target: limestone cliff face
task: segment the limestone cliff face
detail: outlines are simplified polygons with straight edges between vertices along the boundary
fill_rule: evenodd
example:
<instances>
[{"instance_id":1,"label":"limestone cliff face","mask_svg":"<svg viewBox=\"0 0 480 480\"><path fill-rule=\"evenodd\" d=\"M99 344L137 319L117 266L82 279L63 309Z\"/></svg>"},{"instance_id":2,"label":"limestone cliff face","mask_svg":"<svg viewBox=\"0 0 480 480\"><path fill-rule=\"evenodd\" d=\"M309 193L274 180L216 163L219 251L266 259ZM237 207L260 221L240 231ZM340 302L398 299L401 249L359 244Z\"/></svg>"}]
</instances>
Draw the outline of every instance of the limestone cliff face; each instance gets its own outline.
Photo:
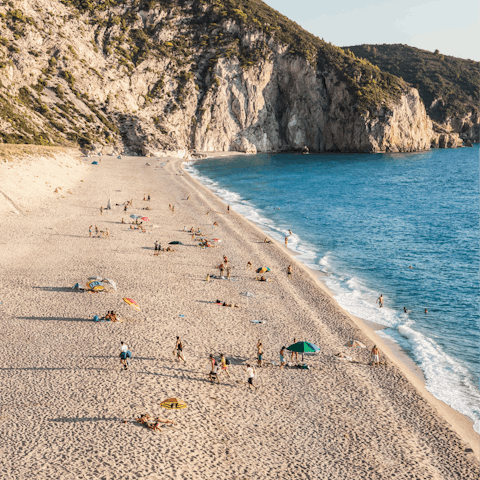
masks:
<instances>
[{"instance_id":1,"label":"limestone cliff face","mask_svg":"<svg viewBox=\"0 0 480 480\"><path fill-rule=\"evenodd\" d=\"M366 86L383 81L378 69L362 70L362 65L335 47L326 45L340 58L339 65L350 63L350 73L355 79L344 75L343 68L324 61L308 61L276 37L219 15L220 23L211 23L205 33L197 23L192 27L196 17L215 8L195 1L185 4L191 8L164 10L160 6L144 11L137 1L112 2L113 8L102 7L93 21L89 13L63 4L74 4L76 0L11 0L8 5L0 5L0 71L0 140L11 142L79 143L84 148L135 152L147 154L187 156L189 151L238 151L257 152L297 150L307 146L311 151L366 152L406 152L429 149L433 136L432 125L416 90L400 83L395 98L386 98L370 109L360 108L359 98L353 95L352 86L368 77ZM376 93L380 96L386 89L385 83ZM245 61L246 52L256 61Z\"/></svg>"}]
</instances>

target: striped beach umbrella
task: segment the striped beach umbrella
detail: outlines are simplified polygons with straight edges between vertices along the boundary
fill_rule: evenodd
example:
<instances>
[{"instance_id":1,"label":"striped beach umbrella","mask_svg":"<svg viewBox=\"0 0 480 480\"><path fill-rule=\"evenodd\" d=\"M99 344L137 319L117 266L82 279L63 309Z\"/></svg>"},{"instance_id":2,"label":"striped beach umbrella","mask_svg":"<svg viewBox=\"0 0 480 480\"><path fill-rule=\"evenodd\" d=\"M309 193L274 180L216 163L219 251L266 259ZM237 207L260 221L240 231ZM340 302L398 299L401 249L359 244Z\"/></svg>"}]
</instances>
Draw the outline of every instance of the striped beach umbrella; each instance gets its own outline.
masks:
<instances>
[{"instance_id":1,"label":"striped beach umbrella","mask_svg":"<svg viewBox=\"0 0 480 480\"><path fill-rule=\"evenodd\" d=\"M134 308L138 311L140 311L140 307L139 306L133 299L127 298L123 298L123 301Z\"/></svg>"}]
</instances>

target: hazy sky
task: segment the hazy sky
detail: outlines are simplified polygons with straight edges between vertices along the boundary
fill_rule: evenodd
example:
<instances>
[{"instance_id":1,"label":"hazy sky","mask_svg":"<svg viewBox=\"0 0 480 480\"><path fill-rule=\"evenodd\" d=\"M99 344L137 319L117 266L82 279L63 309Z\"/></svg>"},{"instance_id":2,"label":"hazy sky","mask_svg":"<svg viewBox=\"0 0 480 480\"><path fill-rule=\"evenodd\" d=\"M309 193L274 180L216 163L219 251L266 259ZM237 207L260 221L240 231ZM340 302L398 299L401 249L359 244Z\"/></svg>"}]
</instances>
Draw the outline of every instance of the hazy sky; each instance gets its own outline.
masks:
<instances>
[{"instance_id":1,"label":"hazy sky","mask_svg":"<svg viewBox=\"0 0 480 480\"><path fill-rule=\"evenodd\" d=\"M348 46L366 44L400 43L431 51L438 49L444 54L480 61L480 24L479 19L480 9L478 0L462 0L458 1L446 0L390 0L344 0L340 1L302 0L263 0L269 5L317 36L338 46Z\"/></svg>"}]
</instances>

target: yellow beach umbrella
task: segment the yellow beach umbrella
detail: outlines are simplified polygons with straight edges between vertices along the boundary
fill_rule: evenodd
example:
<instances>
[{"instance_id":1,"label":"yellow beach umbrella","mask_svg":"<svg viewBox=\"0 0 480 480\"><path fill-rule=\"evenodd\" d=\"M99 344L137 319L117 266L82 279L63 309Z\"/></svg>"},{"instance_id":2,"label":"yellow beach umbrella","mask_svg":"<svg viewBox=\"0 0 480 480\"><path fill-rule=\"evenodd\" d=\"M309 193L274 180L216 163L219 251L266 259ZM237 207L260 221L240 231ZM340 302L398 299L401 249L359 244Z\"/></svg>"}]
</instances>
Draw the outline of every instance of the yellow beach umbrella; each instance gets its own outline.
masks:
<instances>
[{"instance_id":1,"label":"yellow beach umbrella","mask_svg":"<svg viewBox=\"0 0 480 480\"><path fill-rule=\"evenodd\" d=\"M174 409L180 409L187 408L187 404L183 401L175 397L167 399L160 403L160 406L164 408L173 410Z\"/></svg>"},{"instance_id":2,"label":"yellow beach umbrella","mask_svg":"<svg viewBox=\"0 0 480 480\"><path fill-rule=\"evenodd\" d=\"M91 290L98 291L104 290L105 287L104 286L101 282L95 280L87 283L87 285Z\"/></svg>"},{"instance_id":3,"label":"yellow beach umbrella","mask_svg":"<svg viewBox=\"0 0 480 480\"><path fill-rule=\"evenodd\" d=\"M140 308L138 304L133 300L129 298L123 298L124 302L136 309L138 311L140 311Z\"/></svg>"}]
</instances>

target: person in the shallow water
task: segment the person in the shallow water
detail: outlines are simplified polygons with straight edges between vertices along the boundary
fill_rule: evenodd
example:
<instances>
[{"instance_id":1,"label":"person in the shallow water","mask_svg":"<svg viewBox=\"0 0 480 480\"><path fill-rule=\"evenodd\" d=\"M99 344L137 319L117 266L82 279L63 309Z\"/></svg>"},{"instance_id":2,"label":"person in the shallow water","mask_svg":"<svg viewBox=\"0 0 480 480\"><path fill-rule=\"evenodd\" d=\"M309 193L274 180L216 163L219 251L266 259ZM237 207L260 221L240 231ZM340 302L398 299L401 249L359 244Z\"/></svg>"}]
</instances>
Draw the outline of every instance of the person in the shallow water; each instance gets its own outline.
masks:
<instances>
[{"instance_id":1,"label":"person in the shallow water","mask_svg":"<svg viewBox=\"0 0 480 480\"><path fill-rule=\"evenodd\" d=\"M307 146L304 146L302 152L304 154L308 154L309 152L309 150Z\"/></svg>"}]
</instances>

